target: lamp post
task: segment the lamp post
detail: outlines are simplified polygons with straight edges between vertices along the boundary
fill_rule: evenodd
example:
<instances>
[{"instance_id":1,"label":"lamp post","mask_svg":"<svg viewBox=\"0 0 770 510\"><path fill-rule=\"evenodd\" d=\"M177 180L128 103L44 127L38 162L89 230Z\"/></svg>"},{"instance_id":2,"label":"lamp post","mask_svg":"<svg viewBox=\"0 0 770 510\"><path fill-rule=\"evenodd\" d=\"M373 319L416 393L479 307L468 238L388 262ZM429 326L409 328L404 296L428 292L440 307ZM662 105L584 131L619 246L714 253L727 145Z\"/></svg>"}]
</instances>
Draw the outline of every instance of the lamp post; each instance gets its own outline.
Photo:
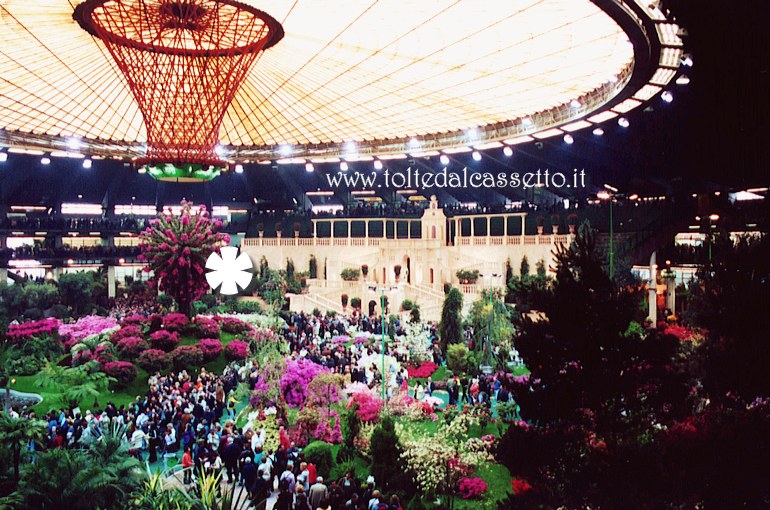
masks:
<instances>
[{"instance_id":1,"label":"lamp post","mask_svg":"<svg viewBox=\"0 0 770 510\"><path fill-rule=\"evenodd\" d=\"M709 264L711 264L712 258L712 254L713 236L712 234L713 222L718 221L720 217L718 214L712 214L708 216L709 224L707 237L708 243L708 258Z\"/></svg>"},{"instance_id":2,"label":"lamp post","mask_svg":"<svg viewBox=\"0 0 770 510\"><path fill-rule=\"evenodd\" d=\"M614 194L618 193L618 189L608 184L604 184L604 188L608 191L601 191L596 194L597 198L601 200L609 200L609 276L610 280L614 280L614 232L613 209Z\"/></svg>"},{"instance_id":3,"label":"lamp post","mask_svg":"<svg viewBox=\"0 0 770 510\"><path fill-rule=\"evenodd\" d=\"M385 324L386 320L385 303L385 290L383 286L381 290L381 310L382 314L381 323L381 367L382 375L381 373L382 385L382 397L384 403L387 399L386 390L385 355Z\"/></svg>"}]
</instances>

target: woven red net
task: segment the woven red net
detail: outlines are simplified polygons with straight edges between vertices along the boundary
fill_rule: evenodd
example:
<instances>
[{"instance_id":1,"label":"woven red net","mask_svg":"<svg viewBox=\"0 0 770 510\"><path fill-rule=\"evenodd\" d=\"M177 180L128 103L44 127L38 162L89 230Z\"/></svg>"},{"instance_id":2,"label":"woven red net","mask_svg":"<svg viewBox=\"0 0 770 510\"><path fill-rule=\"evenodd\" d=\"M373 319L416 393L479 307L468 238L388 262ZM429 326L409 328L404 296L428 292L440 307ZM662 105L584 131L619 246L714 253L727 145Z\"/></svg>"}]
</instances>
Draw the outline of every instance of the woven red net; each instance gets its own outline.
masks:
<instances>
[{"instance_id":1,"label":"woven red net","mask_svg":"<svg viewBox=\"0 0 770 510\"><path fill-rule=\"evenodd\" d=\"M138 164L153 164L168 163L225 166L215 152L219 130L226 110L250 68L261 51L277 43L283 36L283 29L277 21L267 14L246 4L228 0L88 0L76 7L73 18L87 31L104 42L126 79L143 115L147 132L147 154Z\"/></svg>"}]
</instances>

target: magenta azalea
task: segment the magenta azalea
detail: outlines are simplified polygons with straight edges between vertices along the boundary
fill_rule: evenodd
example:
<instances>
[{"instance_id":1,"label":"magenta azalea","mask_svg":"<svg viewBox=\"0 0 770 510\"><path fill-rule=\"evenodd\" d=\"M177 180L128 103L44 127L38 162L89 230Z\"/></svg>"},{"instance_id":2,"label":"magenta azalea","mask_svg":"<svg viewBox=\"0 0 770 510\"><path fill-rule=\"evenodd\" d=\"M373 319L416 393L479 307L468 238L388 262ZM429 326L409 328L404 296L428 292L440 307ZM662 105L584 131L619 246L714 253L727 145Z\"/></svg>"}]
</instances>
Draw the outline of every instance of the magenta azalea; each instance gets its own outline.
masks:
<instances>
[{"instance_id":1,"label":"magenta azalea","mask_svg":"<svg viewBox=\"0 0 770 510\"><path fill-rule=\"evenodd\" d=\"M488 485L484 480L478 477L470 478L466 477L460 479L458 486L458 492L463 499L473 499L481 497L486 493Z\"/></svg>"},{"instance_id":2,"label":"magenta azalea","mask_svg":"<svg viewBox=\"0 0 770 510\"><path fill-rule=\"evenodd\" d=\"M251 355L249 343L238 340L234 340L227 345L225 349L225 355L226 359L230 361L237 360L242 360L247 358Z\"/></svg>"},{"instance_id":3,"label":"magenta azalea","mask_svg":"<svg viewBox=\"0 0 770 510\"><path fill-rule=\"evenodd\" d=\"M204 338L197 344L203 354L205 361L212 361L215 359L223 352L224 348L221 342L218 338Z\"/></svg>"},{"instance_id":4,"label":"magenta azalea","mask_svg":"<svg viewBox=\"0 0 770 510\"><path fill-rule=\"evenodd\" d=\"M114 318L97 316L86 316L79 319L76 323L70 324L64 324L59 327L59 333L63 339L76 342L84 338L101 333L106 330L114 328L118 325Z\"/></svg>"},{"instance_id":5,"label":"magenta azalea","mask_svg":"<svg viewBox=\"0 0 770 510\"><path fill-rule=\"evenodd\" d=\"M314 377L320 373L329 371L327 368L308 360L288 360L286 366L286 368L280 380L280 387L286 402L291 407L301 407L307 398L307 386Z\"/></svg>"},{"instance_id":6,"label":"magenta azalea","mask_svg":"<svg viewBox=\"0 0 770 510\"><path fill-rule=\"evenodd\" d=\"M7 338L13 343L18 344L33 337L48 336L53 336L57 334L60 323L57 319L51 318L42 320L24 323L16 325L10 325L6 334Z\"/></svg>"},{"instance_id":7,"label":"magenta azalea","mask_svg":"<svg viewBox=\"0 0 770 510\"><path fill-rule=\"evenodd\" d=\"M178 346L180 342L180 338L178 332L172 332L161 330L150 335L150 342L153 348L162 350L167 352L171 351Z\"/></svg>"}]
</instances>

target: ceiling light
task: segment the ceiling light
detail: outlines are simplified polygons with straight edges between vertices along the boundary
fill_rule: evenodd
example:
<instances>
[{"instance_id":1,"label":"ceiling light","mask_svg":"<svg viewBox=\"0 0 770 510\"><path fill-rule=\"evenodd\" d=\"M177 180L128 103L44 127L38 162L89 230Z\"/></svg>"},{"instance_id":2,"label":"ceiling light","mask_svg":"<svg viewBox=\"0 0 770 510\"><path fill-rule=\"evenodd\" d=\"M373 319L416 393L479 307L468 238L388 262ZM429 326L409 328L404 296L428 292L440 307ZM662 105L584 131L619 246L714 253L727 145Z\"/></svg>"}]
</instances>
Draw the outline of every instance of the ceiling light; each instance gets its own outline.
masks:
<instances>
[{"instance_id":1,"label":"ceiling light","mask_svg":"<svg viewBox=\"0 0 770 510\"><path fill-rule=\"evenodd\" d=\"M411 138L408 144L410 148L414 149L420 147L421 144L419 140L415 138Z\"/></svg>"},{"instance_id":2,"label":"ceiling light","mask_svg":"<svg viewBox=\"0 0 770 510\"><path fill-rule=\"evenodd\" d=\"M604 135L604 131L603 128L599 127L598 127L593 130L593 134L596 136L602 136Z\"/></svg>"},{"instance_id":3,"label":"ceiling light","mask_svg":"<svg viewBox=\"0 0 770 510\"><path fill-rule=\"evenodd\" d=\"M530 117L526 117L522 119L522 123L523 125L528 127L533 125L533 122L531 118Z\"/></svg>"},{"instance_id":4,"label":"ceiling light","mask_svg":"<svg viewBox=\"0 0 770 510\"><path fill-rule=\"evenodd\" d=\"M0 152L0 162L4 162L7 161L8 157L8 154L5 152Z\"/></svg>"},{"instance_id":5,"label":"ceiling light","mask_svg":"<svg viewBox=\"0 0 770 510\"><path fill-rule=\"evenodd\" d=\"M45 165L49 165L51 162L50 158L48 157L43 157L41 160L41 164Z\"/></svg>"},{"instance_id":6,"label":"ceiling light","mask_svg":"<svg viewBox=\"0 0 770 510\"><path fill-rule=\"evenodd\" d=\"M476 151L473 151L472 156L473 160L478 161L476 162L481 161L482 157L480 152Z\"/></svg>"},{"instance_id":7,"label":"ceiling light","mask_svg":"<svg viewBox=\"0 0 770 510\"><path fill-rule=\"evenodd\" d=\"M314 167L313 163L308 162L307 164L306 162L305 168L306 172L310 173L314 171Z\"/></svg>"},{"instance_id":8,"label":"ceiling light","mask_svg":"<svg viewBox=\"0 0 770 510\"><path fill-rule=\"evenodd\" d=\"M513 150L511 147L507 146L503 148L503 154L507 157L511 157L513 154Z\"/></svg>"},{"instance_id":9,"label":"ceiling light","mask_svg":"<svg viewBox=\"0 0 770 510\"><path fill-rule=\"evenodd\" d=\"M69 137L66 142L66 144L67 148L71 150L76 151L80 149L82 144L81 143L79 138L75 137Z\"/></svg>"},{"instance_id":10,"label":"ceiling light","mask_svg":"<svg viewBox=\"0 0 770 510\"><path fill-rule=\"evenodd\" d=\"M344 161L343 160L340 164L340 170L343 171L348 171L349 167L348 163Z\"/></svg>"},{"instance_id":11,"label":"ceiling light","mask_svg":"<svg viewBox=\"0 0 770 510\"><path fill-rule=\"evenodd\" d=\"M466 134L469 139L474 140L478 138L479 134L477 129L475 128L471 128L467 130Z\"/></svg>"},{"instance_id":12,"label":"ceiling light","mask_svg":"<svg viewBox=\"0 0 770 510\"><path fill-rule=\"evenodd\" d=\"M84 159L82 165L84 169L90 169L92 166L92 160L90 159Z\"/></svg>"},{"instance_id":13,"label":"ceiling light","mask_svg":"<svg viewBox=\"0 0 770 510\"><path fill-rule=\"evenodd\" d=\"M669 91L664 91L661 95L661 99L667 103L671 103L673 100L673 94Z\"/></svg>"},{"instance_id":14,"label":"ceiling light","mask_svg":"<svg viewBox=\"0 0 770 510\"><path fill-rule=\"evenodd\" d=\"M682 61L682 65L689 67L692 67L694 62L693 61L692 57L690 55L686 55Z\"/></svg>"},{"instance_id":15,"label":"ceiling light","mask_svg":"<svg viewBox=\"0 0 770 510\"><path fill-rule=\"evenodd\" d=\"M573 108L579 108L582 106L580 102L576 99L574 99L570 102L570 106Z\"/></svg>"},{"instance_id":16,"label":"ceiling light","mask_svg":"<svg viewBox=\"0 0 770 510\"><path fill-rule=\"evenodd\" d=\"M442 165L447 166L449 165L450 161L449 157L445 154L442 154L440 157L440 161Z\"/></svg>"},{"instance_id":17,"label":"ceiling light","mask_svg":"<svg viewBox=\"0 0 770 510\"><path fill-rule=\"evenodd\" d=\"M377 159L378 160L375 160L373 165L376 170L382 170L383 168L383 164L381 160Z\"/></svg>"},{"instance_id":18,"label":"ceiling light","mask_svg":"<svg viewBox=\"0 0 770 510\"><path fill-rule=\"evenodd\" d=\"M630 126L630 123L627 118L623 117L622 117L618 119L618 125L624 128L626 128Z\"/></svg>"},{"instance_id":19,"label":"ceiling light","mask_svg":"<svg viewBox=\"0 0 770 510\"><path fill-rule=\"evenodd\" d=\"M143 166L139 168L138 171L139 174L145 174L147 172L147 168L144 166Z\"/></svg>"},{"instance_id":20,"label":"ceiling light","mask_svg":"<svg viewBox=\"0 0 770 510\"><path fill-rule=\"evenodd\" d=\"M691 82L689 77L685 75L681 75L678 79L677 77L676 84L679 85L687 85Z\"/></svg>"},{"instance_id":21,"label":"ceiling light","mask_svg":"<svg viewBox=\"0 0 770 510\"><path fill-rule=\"evenodd\" d=\"M570 134L566 134L563 138L564 142L568 144L572 144L574 143L574 139L572 135Z\"/></svg>"},{"instance_id":22,"label":"ceiling light","mask_svg":"<svg viewBox=\"0 0 770 510\"><path fill-rule=\"evenodd\" d=\"M356 142L353 141L349 141L345 143L344 147L344 151L347 153L356 153L357 151L357 146Z\"/></svg>"},{"instance_id":23,"label":"ceiling light","mask_svg":"<svg viewBox=\"0 0 770 510\"><path fill-rule=\"evenodd\" d=\"M293 152L293 148L291 144L282 144L279 148L279 154L285 157L286 157L290 156Z\"/></svg>"},{"instance_id":24,"label":"ceiling light","mask_svg":"<svg viewBox=\"0 0 770 510\"><path fill-rule=\"evenodd\" d=\"M221 157L223 156L225 152L225 148L220 144L217 144L214 150L217 156Z\"/></svg>"},{"instance_id":25,"label":"ceiling light","mask_svg":"<svg viewBox=\"0 0 770 510\"><path fill-rule=\"evenodd\" d=\"M244 172L244 168L242 164L239 164L235 165L235 172L239 174L243 173Z\"/></svg>"}]
</instances>

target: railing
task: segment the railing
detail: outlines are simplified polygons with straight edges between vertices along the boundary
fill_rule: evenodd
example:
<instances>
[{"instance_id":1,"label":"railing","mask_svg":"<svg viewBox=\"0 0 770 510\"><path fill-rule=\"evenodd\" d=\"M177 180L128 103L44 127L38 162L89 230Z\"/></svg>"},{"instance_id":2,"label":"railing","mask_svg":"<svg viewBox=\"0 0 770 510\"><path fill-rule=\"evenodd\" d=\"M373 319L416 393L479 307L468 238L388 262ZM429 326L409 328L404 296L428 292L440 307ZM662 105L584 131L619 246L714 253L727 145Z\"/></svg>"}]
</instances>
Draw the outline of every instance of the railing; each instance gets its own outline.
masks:
<instances>
[{"instance_id":1,"label":"railing","mask_svg":"<svg viewBox=\"0 0 770 510\"><path fill-rule=\"evenodd\" d=\"M398 243L415 241L422 242L433 242L437 240L413 239L366 238L345 237L335 238L261 238L246 238L242 240L242 247L270 247L325 246L346 247L350 246L361 247L378 247L390 243ZM456 237L456 246L505 246L567 244L570 242L571 236L563 234L559 235L519 236L512 236Z\"/></svg>"}]
</instances>

